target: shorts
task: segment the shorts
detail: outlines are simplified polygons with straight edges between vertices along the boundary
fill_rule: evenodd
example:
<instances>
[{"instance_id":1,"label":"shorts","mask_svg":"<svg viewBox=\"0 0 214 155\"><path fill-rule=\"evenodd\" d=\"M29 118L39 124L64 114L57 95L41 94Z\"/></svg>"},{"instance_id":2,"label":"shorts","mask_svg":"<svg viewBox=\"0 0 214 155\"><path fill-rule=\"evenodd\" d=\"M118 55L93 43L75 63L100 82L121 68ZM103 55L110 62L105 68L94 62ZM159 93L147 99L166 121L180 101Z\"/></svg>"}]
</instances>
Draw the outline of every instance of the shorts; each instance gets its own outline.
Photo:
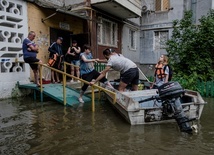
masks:
<instances>
[{"instance_id":1,"label":"shorts","mask_svg":"<svg viewBox=\"0 0 214 155\"><path fill-rule=\"evenodd\" d=\"M129 84L138 85L139 81L139 72L138 68L131 68L122 74L121 75L121 81L127 84Z\"/></svg>"},{"instance_id":2,"label":"shorts","mask_svg":"<svg viewBox=\"0 0 214 155\"><path fill-rule=\"evenodd\" d=\"M40 60L35 57L26 57L28 58L24 58L24 61L29 64L32 70L38 70L38 64L34 64L35 62L39 62Z\"/></svg>"},{"instance_id":3,"label":"shorts","mask_svg":"<svg viewBox=\"0 0 214 155\"><path fill-rule=\"evenodd\" d=\"M71 64L78 66L80 66L80 60L73 60L72 59Z\"/></svg>"}]
</instances>

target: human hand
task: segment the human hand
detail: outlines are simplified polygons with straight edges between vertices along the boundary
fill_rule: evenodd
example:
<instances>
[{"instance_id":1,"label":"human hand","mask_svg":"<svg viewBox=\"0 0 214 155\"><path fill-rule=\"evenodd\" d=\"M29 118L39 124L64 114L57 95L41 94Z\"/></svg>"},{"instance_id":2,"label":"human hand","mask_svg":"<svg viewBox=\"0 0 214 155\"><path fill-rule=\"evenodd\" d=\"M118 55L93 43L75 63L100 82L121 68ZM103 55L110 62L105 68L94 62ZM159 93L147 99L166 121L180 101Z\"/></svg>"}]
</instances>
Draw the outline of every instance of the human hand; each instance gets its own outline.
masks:
<instances>
[{"instance_id":1,"label":"human hand","mask_svg":"<svg viewBox=\"0 0 214 155\"><path fill-rule=\"evenodd\" d=\"M94 85L95 83L96 82L93 81L89 82L89 85Z\"/></svg>"}]
</instances>

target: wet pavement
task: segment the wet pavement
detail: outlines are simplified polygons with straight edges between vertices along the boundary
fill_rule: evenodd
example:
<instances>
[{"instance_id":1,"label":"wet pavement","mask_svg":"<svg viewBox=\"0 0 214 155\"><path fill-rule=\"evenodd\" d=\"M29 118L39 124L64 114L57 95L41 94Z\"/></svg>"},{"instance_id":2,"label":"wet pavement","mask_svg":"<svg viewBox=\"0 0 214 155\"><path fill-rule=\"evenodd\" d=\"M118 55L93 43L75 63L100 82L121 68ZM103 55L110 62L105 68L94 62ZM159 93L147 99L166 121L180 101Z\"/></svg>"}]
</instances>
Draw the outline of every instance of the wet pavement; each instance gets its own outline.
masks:
<instances>
[{"instance_id":1,"label":"wet pavement","mask_svg":"<svg viewBox=\"0 0 214 155\"><path fill-rule=\"evenodd\" d=\"M91 111L91 107L90 103L86 103L83 107L77 105L73 107L66 107L54 101L45 101L43 104L32 100L30 96L17 99L11 99L0 101L0 155L11 155L15 154L20 155L28 154L37 155L83 155L81 154L93 155L97 154L104 155L139 155L143 154L154 155L158 154L177 155L185 154L192 155L208 155L214 154L214 99L208 98L204 98L208 103L204 108L201 119L198 122L199 132L192 135L179 132L179 130L176 123L157 125L147 125L131 126L111 107L109 103L104 101L96 103L96 111L93 115Z\"/></svg>"}]
</instances>

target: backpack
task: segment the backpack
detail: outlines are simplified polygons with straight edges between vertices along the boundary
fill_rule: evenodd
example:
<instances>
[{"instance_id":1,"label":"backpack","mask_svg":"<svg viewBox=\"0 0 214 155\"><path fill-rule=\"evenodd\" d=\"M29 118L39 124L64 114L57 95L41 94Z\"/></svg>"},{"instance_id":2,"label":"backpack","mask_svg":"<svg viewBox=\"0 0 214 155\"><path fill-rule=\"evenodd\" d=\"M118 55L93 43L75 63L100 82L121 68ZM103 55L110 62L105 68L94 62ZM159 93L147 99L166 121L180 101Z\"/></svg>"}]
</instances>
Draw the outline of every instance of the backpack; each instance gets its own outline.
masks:
<instances>
[{"instance_id":1,"label":"backpack","mask_svg":"<svg viewBox=\"0 0 214 155\"><path fill-rule=\"evenodd\" d=\"M165 65L163 69L165 73L165 71L167 66L168 66L169 70L169 76L168 81L171 81L172 79L173 71L171 67L169 65Z\"/></svg>"}]
</instances>

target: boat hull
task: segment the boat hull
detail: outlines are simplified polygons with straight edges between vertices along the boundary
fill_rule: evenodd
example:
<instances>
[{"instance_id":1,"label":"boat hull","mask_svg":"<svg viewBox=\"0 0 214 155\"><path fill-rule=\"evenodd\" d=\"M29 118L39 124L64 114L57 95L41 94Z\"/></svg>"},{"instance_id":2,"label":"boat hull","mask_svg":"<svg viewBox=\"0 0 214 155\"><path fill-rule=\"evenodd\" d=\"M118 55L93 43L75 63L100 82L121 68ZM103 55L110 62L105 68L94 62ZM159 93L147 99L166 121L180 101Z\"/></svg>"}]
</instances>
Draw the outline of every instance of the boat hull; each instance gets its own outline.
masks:
<instances>
[{"instance_id":1,"label":"boat hull","mask_svg":"<svg viewBox=\"0 0 214 155\"><path fill-rule=\"evenodd\" d=\"M114 89L110 88L107 88L110 90L115 92L116 94L117 100L116 98L116 103L113 103L113 97L111 94L107 93L106 92L106 96L108 100L115 108L131 125L150 124L158 124L162 123L175 122L173 115L164 116L163 114L163 110L162 103L154 99L146 102L140 103L139 102L139 101L144 99L149 98L152 96L157 95L157 90L152 89L150 90L133 91L127 92L122 92L122 93ZM204 104L206 104L199 93L194 91L188 90L187 89L185 95L181 98L182 104L183 109L188 119L200 119L203 110Z\"/></svg>"}]
</instances>

